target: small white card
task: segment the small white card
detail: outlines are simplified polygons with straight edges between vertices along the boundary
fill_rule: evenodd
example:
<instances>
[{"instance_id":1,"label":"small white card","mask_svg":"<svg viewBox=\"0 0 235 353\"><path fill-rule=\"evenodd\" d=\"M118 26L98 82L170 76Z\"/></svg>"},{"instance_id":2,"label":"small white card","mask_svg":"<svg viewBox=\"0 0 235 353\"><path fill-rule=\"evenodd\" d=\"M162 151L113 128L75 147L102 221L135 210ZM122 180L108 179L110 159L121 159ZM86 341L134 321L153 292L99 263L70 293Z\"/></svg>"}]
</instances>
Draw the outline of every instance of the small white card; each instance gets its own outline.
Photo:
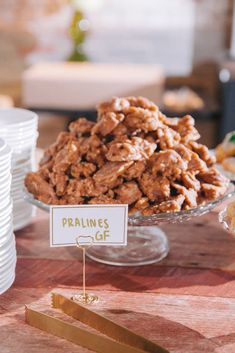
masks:
<instances>
[{"instance_id":1,"label":"small white card","mask_svg":"<svg viewBox=\"0 0 235 353\"><path fill-rule=\"evenodd\" d=\"M106 245L110 246L125 245L127 244L127 233L128 211L128 205L120 204L122 205L115 204L111 205L101 205L51 206L50 209L50 247L69 246L75 246L77 237L93 237L93 245Z\"/></svg>"}]
</instances>

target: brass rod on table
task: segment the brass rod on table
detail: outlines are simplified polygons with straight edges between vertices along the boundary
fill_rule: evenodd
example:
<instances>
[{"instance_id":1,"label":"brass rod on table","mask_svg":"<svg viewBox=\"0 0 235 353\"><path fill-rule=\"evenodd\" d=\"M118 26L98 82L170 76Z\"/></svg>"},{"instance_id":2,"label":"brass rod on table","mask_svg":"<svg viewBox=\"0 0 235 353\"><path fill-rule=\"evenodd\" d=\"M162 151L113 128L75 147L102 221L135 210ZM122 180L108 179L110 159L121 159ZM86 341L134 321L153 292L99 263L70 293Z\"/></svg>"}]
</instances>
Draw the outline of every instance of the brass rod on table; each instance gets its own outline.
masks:
<instances>
[{"instance_id":1,"label":"brass rod on table","mask_svg":"<svg viewBox=\"0 0 235 353\"><path fill-rule=\"evenodd\" d=\"M86 261L85 263L86 259L86 251L85 247L82 248L83 254L83 298L86 298Z\"/></svg>"}]
</instances>

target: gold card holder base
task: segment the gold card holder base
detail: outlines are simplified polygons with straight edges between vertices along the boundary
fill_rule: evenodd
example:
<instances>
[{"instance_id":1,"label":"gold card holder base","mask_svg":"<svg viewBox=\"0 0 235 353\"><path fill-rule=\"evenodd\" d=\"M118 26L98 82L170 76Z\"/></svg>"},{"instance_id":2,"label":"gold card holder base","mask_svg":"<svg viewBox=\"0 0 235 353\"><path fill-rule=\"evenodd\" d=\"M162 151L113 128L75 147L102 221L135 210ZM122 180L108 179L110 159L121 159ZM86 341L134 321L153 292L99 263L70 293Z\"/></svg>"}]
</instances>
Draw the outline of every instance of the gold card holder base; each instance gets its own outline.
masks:
<instances>
[{"instance_id":1,"label":"gold card holder base","mask_svg":"<svg viewBox=\"0 0 235 353\"><path fill-rule=\"evenodd\" d=\"M82 304L93 304L98 302L99 300L98 296L97 296L93 294L88 294L87 292L84 296L81 292L81 294L76 294L71 297L72 300L78 302Z\"/></svg>"}]
</instances>

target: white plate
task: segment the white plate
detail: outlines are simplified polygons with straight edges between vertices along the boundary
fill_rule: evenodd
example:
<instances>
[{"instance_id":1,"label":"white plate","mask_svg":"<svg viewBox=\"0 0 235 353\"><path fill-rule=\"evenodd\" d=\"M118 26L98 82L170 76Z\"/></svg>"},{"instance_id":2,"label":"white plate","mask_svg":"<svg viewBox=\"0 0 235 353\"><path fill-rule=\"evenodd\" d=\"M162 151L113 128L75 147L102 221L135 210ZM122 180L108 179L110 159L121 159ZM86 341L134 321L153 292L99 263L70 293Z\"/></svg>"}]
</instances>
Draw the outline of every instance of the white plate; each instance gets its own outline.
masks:
<instances>
[{"instance_id":1,"label":"white plate","mask_svg":"<svg viewBox=\"0 0 235 353\"><path fill-rule=\"evenodd\" d=\"M5 266L10 260L11 262L12 257L15 256L16 250L15 251L15 247L13 244L12 248L9 249L4 255L5 256L1 256L0 261L0 266Z\"/></svg>"},{"instance_id":2,"label":"white plate","mask_svg":"<svg viewBox=\"0 0 235 353\"><path fill-rule=\"evenodd\" d=\"M1 199L3 196L7 197L5 196L10 195L11 184L12 183L8 184L8 186L1 188L0 189L0 201L1 203Z\"/></svg>"},{"instance_id":3,"label":"white plate","mask_svg":"<svg viewBox=\"0 0 235 353\"><path fill-rule=\"evenodd\" d=\"M10 159L11 157L12 150L11 149L8 145L4 145L6 146L0 151L0 162L3 163Z\"/></svg>"},{"instance_id":4,"label":"white plate","mask_svg":"<svg viewBox=\"0 0 235 353\"><path fill-rule=\"evenodd\" d=\"M13 250L15 251L10 252L8 257L6 258L5 262L1 262L0 265L0 272L3 273L3 272L7 273L7 268L8 268L15 262L16 262L17 257L16 254L16 249ZM1 275L0 277L1 279Z\"/></svg>"},{"instance_id":5,"label":"white plate","mask_svg":"<svg viewBox=\"0 0 235 353\"><path fill-rule=\"evenodd\" d=\"M8 280L12 278L12 277L15 273L15 267L13 264L12 268L5 274L1 276L3 277L0 277L0 286L1 288L4 284L5 285L6 282L8 282Z\"/></svg>"},{"instance_id":6,"label":"white plate","mask_svg":"<svg viewBox=\"0 0 235 353\"><path fill-rule=\"evenodd\" d=\"M0 287L0 295L7 291L12 285L15 279L15 273L10 280L4 285Z\"/></svg>"},{"instance_id":7,"label":"white plate","mask_svg":"<svg viewBox=\"0 0 235 353\"><path fill-rule=\"evenodd\" d=\"M12 177L11 173L11 169L9 168L5 170L1 170L1 167L0 170L0 185L5 180L10 177Z\"/></svg>"},{"instance_id":8,"label":"white plate","mask_svg":"<svg viewBox=\"0 0 235 353\"><path fill-rule=\"evenodd\" d=\"M13 231L13 225L11 225L9 229L5 234L6 235L0 236L0 249L2 245L3 247L4 243L6 243L11 238Z\"/></svg>"},{"instance_id":9,"label":"white plate","mask_svg":"<svg viewBox=\"0 0 235 353\"><path fill-rule=\"evenodd\" d=\"M9 279L12 278L12 277L15 273L15 266L12 266L12 269L7 273L0 278L0 287L1 287L7 282L8 282Z\"/></svg>"},{"instance_id":10,"label":"white plate","mask_svg":"<svg viewBox=\"0 0 235 353\"><path fill-rule=\"evenodd\" d=\"M5 148L6 144L5 140L1 138L0 139L0 151L1 151Z\"/></svg>"},{"instance_id":11,"label":"white plate","mask_svg":"<svg viewBox=\"0 0 235 353\"><path fill-rule=\"evenodd\" d=\"M0 186L7 178L11 177L11 175L10 171L6 171L2 172L1 171L0 169Z\"/></svg>"},{"instance_id":12,"label":"white plate","mask_svg":"<svg viewBox=\"0 0 235 353\"><path fill-rule=\"evenodd\" d=\"M9 197L6 197L1 200L0 201L0 208L2 209L6 207L7 207L7 206L11 200L10 195L7 196Z\"/></svg>"},{"instance_id":13,"label":"white plate","mask_svg":"<svg viewBox=\"0 0 235 353\"><path fill-rule=\"evenodd\" d=\"M3 200L4 195L9 195L10 197L11 184L10 184L6 187L2 187L4 188L0 189L0 200Z\"/></svg>"},{"instance_id":14,"label":"white plate","mask_svg":"<svg viewBox=\"0 0 235 353\"><path fill-rule=\"evenodd\" d=\"M8 144L14 150L12 151L25 149L27 148L35 144L36 144L37 139L38 137L38 133L36 136L22 140L10 140L8 139L6 140Z\"/></svg>"},{"instance_id":15,"label":"white plate","mask_svg":"<svg viewBox=\"0 0 235 353\"><path fill-rule=\"evenodd\" d=\"M13 242L13 244L4 254L0 255L0 266L2 266L8 263L12 257L16 252L15 245Z\"/></svg>"},{"instance_id":16,"label":"white plate","mask_svg":"<svg viewBox=\"0 0 235 353\"><path fill-rule=\"evenodd\" d=\"M9 288L14 281L15 277L15 269L12 270L12 271L3 282L0 283L0 294L4 293L2 292Z\"/></svg>"},{"instance_id":17,"label":"white plate","mask_svg":"<svg viewBox=\"0 0 235 353\"><path fill-rule=\"evenodd\" d=\"M0 190L1 189L5 187L3 186L8 186L6 185L11 184L12 178L11 172L10 174L9 172L7 176L7 173L4 178L1 178Z\"/></svg>"},{"instance_id":18,"label":"white plate","mask_svg":"<svg viewBox=\"0 0 235 353\"><path fill-rule=\"evenodd\" d=\"M38 132L36 131L34 131L30 134L25 134L21 136L15 136L11 137L7 136L5 139L7 144L11 145L10 146L14 145L14 146L18 144L24 144L29 142L30 141L36 141L38 137Z\"/></svg>"},{"instance_id":19,"label":"white plate","mask_svg":"<svg viewBox=\"0 0 235 353\"><path fill-rule=\"evenodd\" d=\"M29 172L29 168L25 168L23 167L20 172L19 169L16 173L16 171L13 171L12 176L13 182L19 180L20 180L25 177L25 175Z\"/></svg>"},{"instance_id":20,"label":"white plate","mask_svg":"<svg viewBox=\"0 0 235 353\"><path fill-rule=\"evenodd\" d=\"M7 136L8 139L12 139L13 140L14 138L19 139L23 139L35 136L36 135L38 131L37 128L37 123L35 126L35 124L33 125L15 130L16 129L12 130L7 128L6 132L5 132L4 136Z\"/></svg>"},{"instance_id":21,"label":"white plate","mask_svg":"<svg viewBox=\"0 0 235 353\"><path fill-rule=\"evenodd\" d=\"M31 124L25 124L24 126L18 127L9 126L5 125L5 127L0 126L0 135L3 139L7 141L7 137L12 138L16 136L22 136L26 133L27 135L35 133L37 130L38 132L38 124L32 123L34 124L29 123ZM1 123L1 116L0 118L0 125Z\"/></svg>"},{"instance_id":22,"label":"white plate","mask_svg":"<svg viewBox=\"0 0 235 353\"><path fill-rule=\"evenodd\" d=\"M13 207L12 202L9 202L4 208L0 208L0 218L1 220L4 219L9 216L12 212Z\"/></svg>"},{"instance_id":23,"label":"white plate","mask_svg":"<svg viewBox=\"0 0 235 353\"><path fill-rule=\"evenodd\" d=\"M11 233L9 228L10 235L6 242L1 245L0 248L0 260L1 262L1 257L7 252L12 245L14 242L15 244L15 236L13 232L12 231Z\"/></svg>"},{"instance_id":24,"label":"white plate","mask_svg":"<svg viewBox=\"0 0 235 353\"><path fill-rule=\"evenodd\" d=\"M37 124L38 120L38 118L37 114L29 110L18 108L9 108L5 109L0 109L0 129L10 128L11 130L15 128L17 129L22 128L26 126L29 126Z\"/></svg>"},{"instance_id":25,"label":"white plate","mask_svg":"<svg viewBox=\"0 0 235 353\"><path fill-rule=\"evenodd\" d=\"M11 137L24 135L24 133L29 134L31 134L38 130L38 123L31 123L16 127L10 126L5 125L5 127L0 126L0 132L1 136L4 140L8 137L13 138ZM1 116L0 118L0 125L1 123Z\"/></svg>"},{"instance_id":26,"label":"white plate","mask_svg":"<svg viewBox=\"0 0 235 353\"><path fill-rule=\"evenodd\" d=\"M6 162L2 163L0 163L0 173L1 173L0 175L2 179L4 175L5 174L10 173L12 169L11 159L8 159Z\"/></svg>"},{"instance_id":27,"label":"white plate","mask_svg":"<svg viewBox=\"0 0 235 353\"><path fill-rule=\"evenodd\" d=\"M18 167L23 165L21 164L31 161L34 157L35 159L35 151L36 147L35 145L33 146L29 146L31 147L24 150L25 151L21 151L18 153L13 153L12 156L12 165L13 169L18 166Z\"/></svg>"},{"instance_id":28,"label":"white plate","mask_svg":"<svg viewBox=\"0 0 235 353\"><path fill-rule=\"evenodd\" d=\"M2 170L6 170L7 168L7 170L11 169L11 156L10 154L7 158L0 160L0 169Z\"/></svg>"},{"instance_id":29,"label":"white plate","mask_svg":"<svg viewBox=\"0 0 235 353\"><path fill-rule=\"evenodd\" d=\"M27 170L31 168L33 161L32 162L31 158L27 158L27 160L23 161L21 161L17 162L12 165L12 173L18 174L19 173L23 170Z\"/></svg>"},{"instance_id":30,"label":"white plate","mask_svg":"<svg viewBox=\"0 0 235 353\"><path fill-rule=\"evenodd\" d=\"M0 226L0 237L4 236L9 230L13 222L13 220L12 213L9 218L8 218L6 223Z\"/></svg>"},{"instance_id":31,"label":"white plate","mask_svg":"<svg viewBox=\"0 0 235 353\"><path fill-rule=\"evenodd\" d=\"M5 277L3 276L9 276L9 274L12 274L15 270L16 262L17 260L16 255L14 256L12 256L6 264L1 266L0 264L0 279L3 278Z\"/></svg>"},{"instance_id":32,"label":"white plate","mask_svg":"<svg viewBox=\"0 0 235 353\"><path fill-rule=\"evenodd\" d=\"M23 177L19 178L15 179L17 180L12 180L12 186L11 190L14 191L19 191L17 190L22 189L22 187L24 184L25 174Z\"/></svg>"},{"instance_id":33,"label":"white plate","mask_svg":"<svg viewBox=\"0 0 235 353\"><path fill-rule=\"evenodd\" d=\"M5 193L3 192L0 196L0 204L2 208L3 206L4 205L8 202L9 202L9 200L11 197L9 192L8 191L7 189Z\"/></svg>"},{"instance_id":34,"label":"white plate","mask_svg":"<svg viewBox=\"0 0 235 353\"><path fill-rule=\"evenodd\" d=\"M2 172L6 172L10 173L10 172L12 168L11 158L9 158L5 160L1 160L0 163L0 169Z\"/></svg>"},{"instance_id":35,"label":"white plate","mask_svg":"<svg viewBox=\"0 0 235 353\"><path fill-rule=\"evenodd\" d=\"M5 255L1 260L0 258L0 268L4 268L6 266L11 262L14 260L12 259L16 259L16 248L14 247L12 247Z\"/></svg>"}]
</instances>

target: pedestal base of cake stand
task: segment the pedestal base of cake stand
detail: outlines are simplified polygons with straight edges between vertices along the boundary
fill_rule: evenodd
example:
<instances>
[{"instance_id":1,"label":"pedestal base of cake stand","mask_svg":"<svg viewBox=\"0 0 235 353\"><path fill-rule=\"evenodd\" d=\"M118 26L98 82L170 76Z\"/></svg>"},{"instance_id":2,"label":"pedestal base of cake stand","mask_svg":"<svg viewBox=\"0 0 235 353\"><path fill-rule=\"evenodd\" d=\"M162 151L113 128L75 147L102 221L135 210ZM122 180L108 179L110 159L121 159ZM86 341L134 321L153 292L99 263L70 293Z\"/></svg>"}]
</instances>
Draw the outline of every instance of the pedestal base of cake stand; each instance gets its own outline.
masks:
<instances>
[{"instance_id":1,"label":"pedestal base of cake stand","mask_svg":"<svg viewBox=\"0 0 235 353\"><path fill-rule=\"evenodd\" d=\"M98 262L105 264L119 266L136 266L152 264L160 261L167 256L169 249L168 241L166 236L164 232L159 228L155 226L144 226L136 227L128 227L128 242L127 246L115 246L110 247L106 246L93 246L87 250L87 256L91 259Z\"/></svg>"}]
</instances>

